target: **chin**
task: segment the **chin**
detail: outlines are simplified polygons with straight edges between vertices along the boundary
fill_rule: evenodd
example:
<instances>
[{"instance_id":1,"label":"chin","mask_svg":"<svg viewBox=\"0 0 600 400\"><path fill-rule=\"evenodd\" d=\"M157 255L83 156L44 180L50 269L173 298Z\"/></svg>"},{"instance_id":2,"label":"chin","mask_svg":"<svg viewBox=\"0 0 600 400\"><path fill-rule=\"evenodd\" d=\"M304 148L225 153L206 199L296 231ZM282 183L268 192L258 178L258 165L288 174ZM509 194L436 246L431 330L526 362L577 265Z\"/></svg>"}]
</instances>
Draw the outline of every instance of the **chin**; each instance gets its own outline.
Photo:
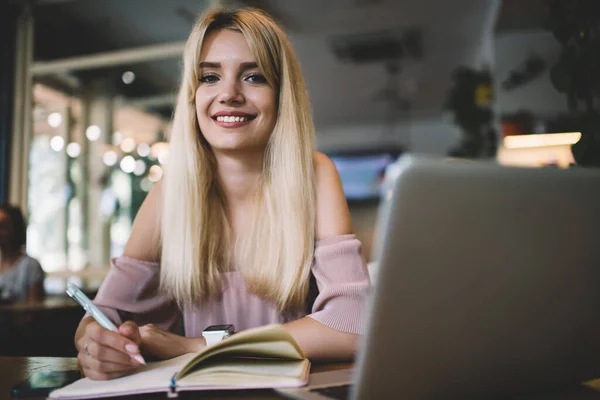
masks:
<instances>
[{"instance_id":1,"label":"chin","mask_svg":"<svg viewBox=\"0 0 600 400\"><path fill-rule=\"evenodd\" d=\"M216 143L215 145L211 145L213 151L220 152L218 151L230 153L237 152L255 152L257 151L264 152L266 148L266 143L246 142L242 142L238 143Z\"/></svg>"},{"instance_id":2,"label":"chin","mask_svg":"<svg viewBox=\"0 0 600 400\"><path fill-rule=\"evenodd\" d=\"M243 134L233 134L230 132L225 134L221 133L216 135L210 135L207 140L211 147L215 150L231 151L238 150L248 150L265 149L269 138L257 137L259 135Z\"/></svg>"}]
</instances>

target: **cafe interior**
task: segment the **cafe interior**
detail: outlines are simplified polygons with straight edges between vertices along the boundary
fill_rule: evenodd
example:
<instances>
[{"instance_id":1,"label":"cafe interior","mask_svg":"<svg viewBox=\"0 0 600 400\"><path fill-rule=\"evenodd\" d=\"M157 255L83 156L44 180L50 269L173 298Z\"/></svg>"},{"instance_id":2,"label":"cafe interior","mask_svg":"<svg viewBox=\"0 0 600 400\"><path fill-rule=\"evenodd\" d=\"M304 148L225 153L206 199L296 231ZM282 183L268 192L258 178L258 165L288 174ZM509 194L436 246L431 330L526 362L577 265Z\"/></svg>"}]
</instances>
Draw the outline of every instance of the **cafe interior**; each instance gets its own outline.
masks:
<instances>
[{"instance_id":1,"label":"cafe interior","mask_svg":"<svg viewBox=\"0 0 600 400\"><path fill-rule=\"evenodd\" d=\"M36 303L0 302L0 356L75 357L73 334L85 311L64 293L68 282L73 282L92 299L110 268L111 259L122 254L137 212L151 188L160 181L169 162L168 136L178 83L184 44L196 16L208 7L218 5L252 6L265 9L283 25L299 58L308 87L316 130L317 150L329 156L338 169L352 217L353 226L372 274L377 262L374 234L378 208L398 159L405 153L470 159L526 168L557 168L594 167L600 165L600 141L590 144L594 129L582 123L579 112L599 107L585 96L597 96L600 79L583 82L571 78L598 58L600 18L592 22L596 35L578 46L590 45L589 61L582 55L575 64L567 62L577 37L566 38L582 12L574 9L562 26L558 2L539 0L239 0L7 0L0 5L0 52L0 202L20 206L27 218L26 254L38 260L45 273L45 300Z\"/></svg>"}]
</instances>

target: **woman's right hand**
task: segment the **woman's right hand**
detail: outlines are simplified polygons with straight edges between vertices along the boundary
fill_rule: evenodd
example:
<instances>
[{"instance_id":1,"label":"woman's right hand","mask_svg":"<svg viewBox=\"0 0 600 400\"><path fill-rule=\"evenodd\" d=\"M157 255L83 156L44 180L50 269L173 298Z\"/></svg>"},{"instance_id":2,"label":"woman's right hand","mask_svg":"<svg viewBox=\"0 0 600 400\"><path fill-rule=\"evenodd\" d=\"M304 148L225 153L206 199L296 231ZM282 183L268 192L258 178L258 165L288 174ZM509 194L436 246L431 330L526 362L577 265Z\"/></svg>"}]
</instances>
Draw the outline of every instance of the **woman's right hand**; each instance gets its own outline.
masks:
<instances>
[{"instance_id":1,"label":"woman's right hand","mask_svg":"<svg viewBox=\"0 0 600 400\"><path fill-rule=\"evenodd\" d=\"M103 380L112 379L132 374L138 366L145 363L139 351L141 340L139 328L134 322L128 321L122 324L116 332L103 328L94 320L85 325L83 335L75 342L79 351L77 358L84 375L93 380Z\"/></svg>"}]
</instances>

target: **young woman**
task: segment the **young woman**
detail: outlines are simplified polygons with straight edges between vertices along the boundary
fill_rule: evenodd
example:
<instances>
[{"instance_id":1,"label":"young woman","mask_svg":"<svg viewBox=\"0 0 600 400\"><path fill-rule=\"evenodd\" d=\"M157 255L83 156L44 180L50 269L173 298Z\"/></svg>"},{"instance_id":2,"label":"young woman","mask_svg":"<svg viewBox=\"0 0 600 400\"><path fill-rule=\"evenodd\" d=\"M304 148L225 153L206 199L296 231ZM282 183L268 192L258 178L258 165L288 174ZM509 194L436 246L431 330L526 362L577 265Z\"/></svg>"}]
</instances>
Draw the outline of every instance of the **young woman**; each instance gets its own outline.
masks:
<instances>
[{"instance_id":1,"label":"young woman","mask_svg":"<svg viewBox=\"0 0 600 400\"><path fill-rule=\"evenodd\" d=\"M7 205L0 205L0 303L19 302L38 302L43 300L45 294L43 285L45 274L38 261L30 257L22 251L26 241L26 224L22 213L19 208Z\"/></svg>"},{"instance_id":2,"label":"young woman","mask_svg":"<svg viewBox=\"0 0 600 400\"><path fill-rule=\"evenodd\" d=\"M194 26L185 49L182 83L171 129L169 162L164 181L153 188L137 215L124 255L116 259L94 302L120 327L118 333L101 328L90 316L82 319L75 336L79 362L85 374L92 379L109 379L132 373L141 361L140 353L166 359L207 346L201 334L205 327L215 324L233 324L238 331L271 323L282 323L310 360L345 360L353 358L362 329L364 297L370 285L359 242L353 234L349 212L335 166L325 155L314 152L314 131L307 93L296 56L281 28L270 17L255 9L208 11Z\"/></svg>"}]
</instances>

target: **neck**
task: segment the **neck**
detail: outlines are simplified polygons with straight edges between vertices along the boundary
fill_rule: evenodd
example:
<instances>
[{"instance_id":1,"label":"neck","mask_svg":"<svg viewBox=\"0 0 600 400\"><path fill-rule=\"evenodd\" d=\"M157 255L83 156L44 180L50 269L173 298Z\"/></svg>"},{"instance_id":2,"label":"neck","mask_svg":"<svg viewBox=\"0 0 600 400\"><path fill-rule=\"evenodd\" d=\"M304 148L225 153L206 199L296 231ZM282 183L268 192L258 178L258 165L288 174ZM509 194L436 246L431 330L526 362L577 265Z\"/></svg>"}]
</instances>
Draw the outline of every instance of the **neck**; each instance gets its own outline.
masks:
<instances>
[{"instance_id":1,"label":"neck","mask_svg":"<svg viewBox=\"0 0 600 400\"><path fill-rule=\"evenodd\" d=\"M228 204L236 204L245 203L251 200L256 192L262 172L263 154L251 153L247 153L243 155L233 154L222 154L214 154L217 162L217 177L219 184Z\"/></svg>"}]
</instances>

